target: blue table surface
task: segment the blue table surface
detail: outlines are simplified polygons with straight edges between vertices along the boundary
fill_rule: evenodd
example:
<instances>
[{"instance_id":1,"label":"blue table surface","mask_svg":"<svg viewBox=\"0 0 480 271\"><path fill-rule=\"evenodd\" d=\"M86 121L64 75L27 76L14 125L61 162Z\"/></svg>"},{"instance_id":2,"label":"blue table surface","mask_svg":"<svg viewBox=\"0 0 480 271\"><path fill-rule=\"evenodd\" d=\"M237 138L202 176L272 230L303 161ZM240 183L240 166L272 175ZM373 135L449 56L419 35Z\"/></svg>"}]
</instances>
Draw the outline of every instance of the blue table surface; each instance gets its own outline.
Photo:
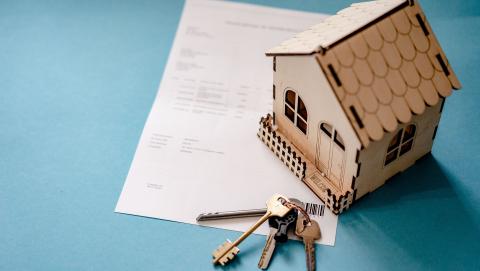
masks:
<instances>
[{"instance_id":1,"label":"blue table surface","mask_svg":"<svg viewBox=\"0 0 480 271\"><path fill-rule=\"evenodd\" d=\"M211 251L227 238L233 238L239 234L233 232L114 213L114 209L160 81L183 7L183 1L17 1L1 0L0 5L0 270L203 270L222 269L211 264ZM380 189L361 200L349 211L340 216L335 247L316 246L319 270L480 270L480 181L478 175L480 152L479 75L480 59L479 54L480 2L472 1L423 1L422 5L437 36L463 86L447 100L432 153L405 172L395 177ZM301 242L290 242L278 248L270 270L301 270L305 268L303 247ZM247 2L310 11L332 13L348 5L351 1L322 0L280 1L246 1ZM251 236L241 246L241 254L225 269L255 270L264 242L263 236Z\"/></svg>"}]
</instances>

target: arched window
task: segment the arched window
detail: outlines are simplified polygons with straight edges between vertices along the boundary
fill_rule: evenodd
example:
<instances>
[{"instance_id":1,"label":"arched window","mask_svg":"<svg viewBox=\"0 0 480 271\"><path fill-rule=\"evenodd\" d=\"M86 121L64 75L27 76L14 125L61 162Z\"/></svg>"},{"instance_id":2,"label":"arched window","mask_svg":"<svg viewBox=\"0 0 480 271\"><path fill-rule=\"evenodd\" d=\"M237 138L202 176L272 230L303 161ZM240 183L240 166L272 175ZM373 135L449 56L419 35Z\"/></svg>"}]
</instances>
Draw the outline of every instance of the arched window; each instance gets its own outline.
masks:
<instances>
[{"instance_id":1,"label":"arched window","mask_svg":"<svg viewBox=\"0 0 480 271\"><path fill-rule=\"evenodd\" d=\"M307 129L307 124L308 114L305 105L300 97L292 90L287 90L285 96L285 115L306 135Z\"/></svg>"},{"instance_id":2,"label":"arched window","mask_svg":"<svg viewBox=\"0 0 480 271\"><path fill-rule=\"evenodd\" d=\"M320 126L321 131L328 137L332 139L336 145L342 149L344 152L345 150L345 146L343 140L336 130L333 132L334 128L333 130L332 126L326 123L322 123Z\"/></svg>"},{"instance_id":3,"label":"arched window","mask_svg":"<svg viewBox=\"0 0 480 271\"><path fill-rule=\"evenodd\" d=\"M416 130L416 125L411 124L406 127L399 130L393 138L388 146L387 153L384 165L387 165L394 161L399 157L403 155L412 149L413 143L414 138Z\"/></svg>"}]
</instances>

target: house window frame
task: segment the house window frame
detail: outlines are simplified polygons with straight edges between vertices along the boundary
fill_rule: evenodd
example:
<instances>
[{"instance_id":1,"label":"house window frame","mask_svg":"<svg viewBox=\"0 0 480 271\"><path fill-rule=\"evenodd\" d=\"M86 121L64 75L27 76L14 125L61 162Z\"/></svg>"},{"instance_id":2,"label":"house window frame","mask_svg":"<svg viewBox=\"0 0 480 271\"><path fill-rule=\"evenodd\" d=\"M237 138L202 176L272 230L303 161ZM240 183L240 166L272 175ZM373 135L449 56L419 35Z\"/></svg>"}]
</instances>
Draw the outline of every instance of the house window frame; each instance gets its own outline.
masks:
<instances>
[{"instance_id":1,"label":"house window frame","mask_svg":"<svg viewBox=\"0 0 480 271\"><path fill-rule=\"evenodd\" d=\"M417 131L417 126L415 123L411 123L401 128L396 132L394 137L390 141L388 145L384 161L383 166L386 167L390 165L412 150L414 148L414 144ZM413 127L413 132L410 132L410 134L407 134L407 130L409 127ZM398 144L393 143L399 135Z\"/></svg>"},{"instance_id":2,"label":"house window frame","mask_svg":"<svg viewBox=\"0 0 480 271\"><path fill-rule=\"evenodd\" d=\"M344 153L346 149L344 141L342 137L339 133L337 129L335 129L333 125L331 125L327 122L321 122L319 126L320 127L320 131L329 137L331 141L331 144L337 145Z\"/></svg>"},{"instance_id":3,"label":"house window frame","mask_svg":"<svg viewBox=\"0 0 480 271\"><path fill-rule=\"evenodd\" d=\"M308 110L303 100L297 92L292 88L286 88L284 92L283 107L284 111L284 115L302 134L307 135L308 133ZM293 107L287 100L289 91L293 93L295 98L294 105ZM304 114L301 113L301 105L303 105ZM305 127L306 128L300 128L302 121ZM290 110L290 112L287 111Z\"/></svg>"}]
</instances>

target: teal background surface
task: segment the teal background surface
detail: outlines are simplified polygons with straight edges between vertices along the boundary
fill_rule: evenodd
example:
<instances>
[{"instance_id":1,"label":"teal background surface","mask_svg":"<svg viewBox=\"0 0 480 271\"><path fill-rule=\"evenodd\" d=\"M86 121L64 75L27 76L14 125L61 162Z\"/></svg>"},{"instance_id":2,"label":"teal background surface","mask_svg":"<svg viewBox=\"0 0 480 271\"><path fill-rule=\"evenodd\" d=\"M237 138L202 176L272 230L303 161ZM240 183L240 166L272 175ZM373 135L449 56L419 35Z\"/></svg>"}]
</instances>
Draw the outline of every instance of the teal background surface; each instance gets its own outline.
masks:
<instances>
[{"instance_id":1,"label":"teal background surface","mask_svg":"<svg viewBox=\"0 0 480 271\"><path fill-rule=\"evenodd\" d=\"M242 244L239 256L225 269L211 265L211 251L227 238L234 238L237 233L165 221L118 214L113 212L163 72L183 6L183 1L22 1L0 0L0 270L227 270L255 270L264 242L264 236L252 236ZM480 167L480 91L480 49L480 1L466 1L422 1L423 8L442 46L463 86L447 100L432 153L405 172L395 177L375 193L369 195L340 217L335 247L317 246L318 270L480 270L480 181L478 175ZM305 270L303 243L292 241L278 248L269 270ZM352 2L346 1L323 0L279 1L245 1L246 2L316 12L333 13Z\"/></svg>"}]
</instances>

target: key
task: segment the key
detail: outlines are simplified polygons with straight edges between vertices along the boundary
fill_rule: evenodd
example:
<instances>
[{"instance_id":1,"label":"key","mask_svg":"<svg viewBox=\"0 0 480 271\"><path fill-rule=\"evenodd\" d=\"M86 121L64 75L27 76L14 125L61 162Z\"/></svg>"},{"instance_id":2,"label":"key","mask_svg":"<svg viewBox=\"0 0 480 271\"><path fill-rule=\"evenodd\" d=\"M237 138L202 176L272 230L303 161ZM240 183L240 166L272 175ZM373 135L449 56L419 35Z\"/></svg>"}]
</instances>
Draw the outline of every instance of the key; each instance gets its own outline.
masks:
<instances>
[{"instance_id":1,"label":"key","mask_svg":"<svg viewBox=\"0 0 480 271\"><path fill-rule=\"evenodd\" d=\"M262 269L266 269L268 266L276 246L275 234L277 233L278 229L274 227L270 227L270 231L268 235L267 236L266 242L261 255L260 259L258 263L258 268Z\"/></svg>"},{"instance_id":2,"label":"key","mask_svg":"<svg viewBox=\"0 0 480 271\"><path fill-rule=\"evenodd\" d=\"M228 238L227 241L221 245L214 251L212 255L214 264L221 263L219 264L224 265L234 258L239 252L237 246L269 218L273 216L283 217L293 208L285 206L283 201L288 199L282 195L276 194L270 198L267 202L267 211L253 226L240 236L237 240L232 243Z\"/></svg>"},{"instance_id":3,"label":"key","mask_svg":"<svg viewBox=\"0 0 480 271\"><path fill-rule=\"evenodd\" d=\"M314 271L316 263L315 260L315 246L314 241L321 237L320 228L317 222L313 220L309 221L311 222L306 224L307 220L300 212L296 224L295 234L303 240L305 248L306 256L306 263L308 271Z\"/></svg>"},{"instance_id":4,"label":"key","mask_svg":"<svg viewBox=\"0 0 480 271\"><path fill-rule=\"evenodd\" d=\"M216 220L251 217L260 217L264 215L268 209L264 208L259 209L240 210L232 211L219 212L207 213L202 213L197 216L196 221L198 222ZM289 200L294 203L295 203L300 206L304 207L304 203L299 200L294 198L290 198Z\"/></svg>"},{"instance_id":5,"label":"key","mask_svg":"<svg viewBox=\"0 0 480 271\"><path fill-rule=\"evenodd\" d=\"M222 219L239 218L252 217L263 216L267 211L266 207L261 209L242 210L234 211L221 212L207 213L203 213L199 215L196 219L197 222L203 221L218 220Z\"/></svg>"},{"instance_id":6,"label":"key","mask_svg":"<svg viewBox=\"0 0 480 271\"><path fill-rule=\"evenodd\" d=\"M262 252L261 257L258 263L258 267L261 269L267 269L273 255L276 246L276 242L283 243L288 240L288 230L292 228L295 225L297 217L297 210L293 209L283 217L272 217L268 219L269 224L270 228L270 232L267 236L266 242Z\"/></svg>"}]
</instances>

